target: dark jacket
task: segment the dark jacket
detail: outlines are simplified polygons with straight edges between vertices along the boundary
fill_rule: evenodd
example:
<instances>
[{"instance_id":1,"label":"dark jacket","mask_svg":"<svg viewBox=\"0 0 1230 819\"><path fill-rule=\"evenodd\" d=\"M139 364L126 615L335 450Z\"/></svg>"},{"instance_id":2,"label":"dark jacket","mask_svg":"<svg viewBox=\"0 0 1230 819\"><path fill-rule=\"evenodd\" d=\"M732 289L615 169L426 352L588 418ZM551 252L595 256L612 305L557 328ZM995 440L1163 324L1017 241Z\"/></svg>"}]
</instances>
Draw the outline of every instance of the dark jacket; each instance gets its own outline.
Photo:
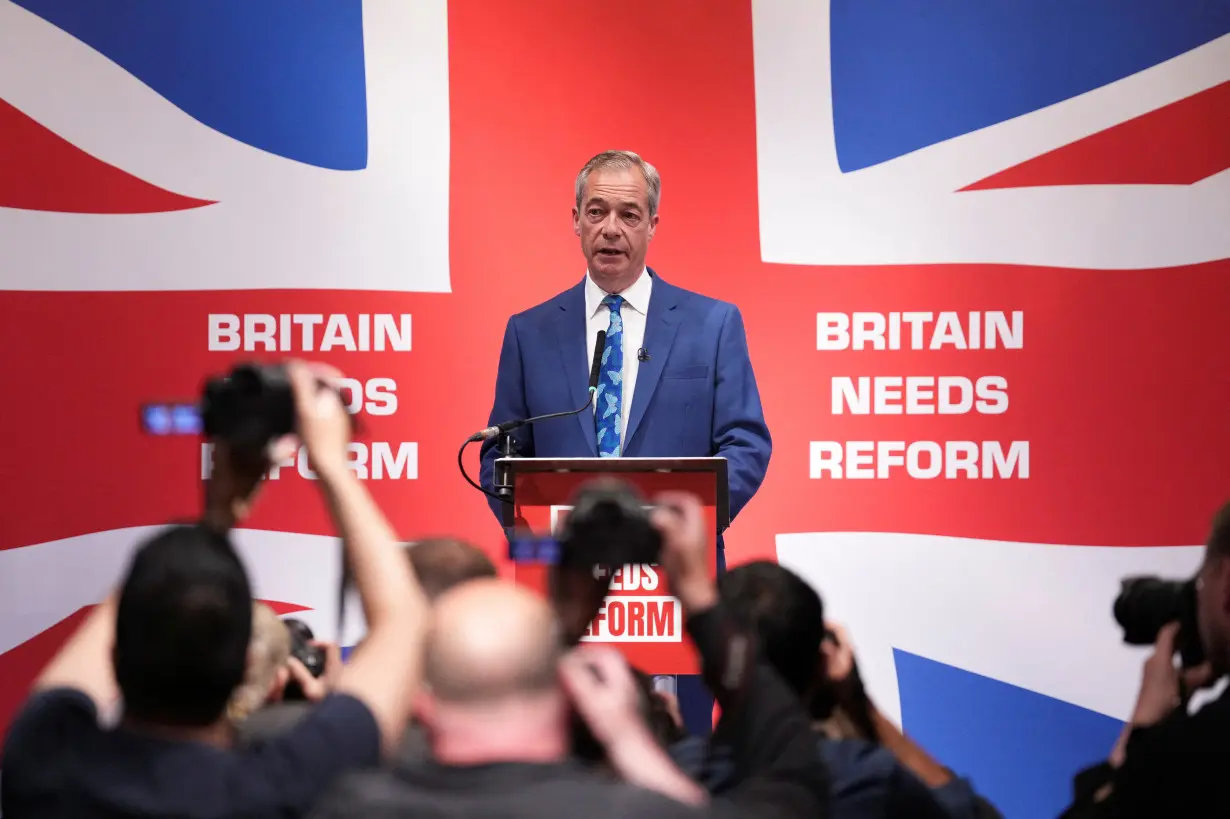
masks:
<instances>
[{"instance_id":1,"label":"dark jacket","mask_svg":"<svg viewBox=\"0 0 1230 819\"><path fill-rule=\"evenodd\" d=\"M1155 726L1134 729L1130 734L1123 765L1117 771L1104 764L1078 774L1074 787L1076 799L1060 819L1134 819L1225 817L1230 815L1230 800L1225 791L1226 772L1230 770L1230 688L1218 698L1191 716L1181 710ZM1103 801L1095 801L1095 794L1106 785L1110 785L1110 793Z\"/></svg>"}]
</instances>

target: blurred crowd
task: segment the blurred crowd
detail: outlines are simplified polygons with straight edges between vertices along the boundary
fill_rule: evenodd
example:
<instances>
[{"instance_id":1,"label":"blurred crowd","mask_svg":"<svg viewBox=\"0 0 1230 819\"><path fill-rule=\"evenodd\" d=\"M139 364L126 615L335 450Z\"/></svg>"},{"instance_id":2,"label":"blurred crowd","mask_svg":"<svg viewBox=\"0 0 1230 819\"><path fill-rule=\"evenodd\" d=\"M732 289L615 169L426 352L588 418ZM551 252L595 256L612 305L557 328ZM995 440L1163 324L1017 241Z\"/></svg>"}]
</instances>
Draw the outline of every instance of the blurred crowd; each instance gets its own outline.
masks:
<instances>
[{"instance_id":1,"label":"blurred crowd","mask_svg":"<svg viewBox=\"0 0 1230 819\"><path fill-rule=\"evenodd\" d=\"M706 557L713 538L698 498L669 492L653 499L652 524L662 538L659 564L685 613L685 626L720 714L710 736L688 736L673 698L610 646L579 640L604 599L610 575L579 563L556 565L546 597L500 579L489 557L469 543L445 538L403 544L346 461L351 422L336 391L321 387L332 371L291 363L296 435L250 452L218 440L201 520L168 527L136 547L122 580L44 669L7 735L0 770L0 811L4 818L233 817L630 817L684 816L961 818L998 817L997 808L885 718L862 684L850 634L826 615L820 595L799 576L772 562L747 563L712 577ZM1161 627L1144 673L1137 708L1110 756L1076 775L1068 818L1227 816L1215 784L1223 759L1225 696L1192 712L1191 695L1222 680L1230 660L1230 513L1216 519L1204 563L1195 579L1201 663L1176 663L1179 623ZM317 641L304 624L257 603L229 533L249 514L268 464L300 444L307 448L324 502L343 545L346 573L362 605L367 631L345 662L335 644Z\"/></svg>"}]
</instances>

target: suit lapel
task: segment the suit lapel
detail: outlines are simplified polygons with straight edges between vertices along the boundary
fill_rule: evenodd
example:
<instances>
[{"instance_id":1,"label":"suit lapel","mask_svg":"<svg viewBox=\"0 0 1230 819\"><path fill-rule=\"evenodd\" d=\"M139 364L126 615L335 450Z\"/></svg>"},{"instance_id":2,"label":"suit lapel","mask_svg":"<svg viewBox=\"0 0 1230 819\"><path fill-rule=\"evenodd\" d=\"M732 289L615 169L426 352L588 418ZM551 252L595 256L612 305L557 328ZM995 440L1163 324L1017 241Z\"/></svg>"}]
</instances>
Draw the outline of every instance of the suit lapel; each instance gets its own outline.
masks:
<instances>
[{"instance_id":1,"label":"suit lapel","mask_svg":"<svg viewBox=\"0 0 1230 819\"><path fill-rule=\"evenodd\" d=\"M589 377L584 354L587 349L587 318L585 311L584 280L579 284L565 293L558 303L561 311L555 326L557 346L563 375L567 385L571 408L580 407L588 398L587 390ZM581 433L589 448L591 456L597 457L595 427L592 412L585 410L574 416L580 427Z\"/></svg>"},{"instance_id":2,"label":"suit lapel","mask_svg":"<svg viewBox=\"0 0 1230 819\"><path fill-rule=\"evenodd\" d=\"M633 439L656 389L676 334L681 315L677 308L681 293L679 289L667 283L650 270L654 279L646 321L644 347L650 354L649 360L641 362L633 389L633 401L623 440L624 452Z\"/></svg>"}]
</instances>

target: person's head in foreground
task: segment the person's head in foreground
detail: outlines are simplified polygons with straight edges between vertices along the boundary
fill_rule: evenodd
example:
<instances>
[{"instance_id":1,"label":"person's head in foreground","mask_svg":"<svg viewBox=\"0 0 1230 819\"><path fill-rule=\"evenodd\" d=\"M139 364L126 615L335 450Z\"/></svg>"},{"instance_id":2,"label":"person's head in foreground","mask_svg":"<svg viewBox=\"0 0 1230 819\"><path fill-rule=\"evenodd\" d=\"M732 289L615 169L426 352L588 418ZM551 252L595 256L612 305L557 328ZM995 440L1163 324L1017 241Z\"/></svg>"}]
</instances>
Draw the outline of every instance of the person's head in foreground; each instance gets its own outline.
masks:
<instances>
[{"instance_id":1,"label":"person's head in foreground","mask_svg":"<svg viewBox=\"0 0 1230 819\"><path fill-rule=\"evenodd\" d=\"M813 703L819 711L831 710L832 700L826 694L825 669L821 647L825 637L824 609L820 596L804 579L776 562L754 561L729 570L717 579L720 598L733 617L756 634L761 655L804 702Z\"/></svg>"},{"instance_id":2,"label":"person's head in foreground","mask_svg":"<svg viewBox=\"0 0 1230 819\"><path fill-rule=\"evenodd\" d=\"M421 540L407 544L406 551L420 585L428 600L434 601L446 591L471 580L496 578L498 573L494 564L484 551L471 544L454 538L441 537Z\"/></svg>"},{"instance_id":3,"label":"person's head in foreground","mask_svg":"<svg viewBox=\"0 0 1230 819\"><path fill-rule=\"evenodd\" d=\"M426 728L434 757L444 764L465 765L501 760L546 761L561 759L568 751L570 707L557 673L562 650L554 615L545 599L520 587L493 579L479 579L459 585L436 599L425 648L424 685L417 714Z\"/></svg>"},{"instance_id":4,"label":"person's head in foreground","mask_svg":"<svg viewBox=\"0 0 1230 819\"><path fill-rule=\"evenodd\" d=\"M242 721L267 703L279 701L290 677L290 672L287 664L291 649L290 632L284 623L268 605L258 602L253 604L253 619L247 669L244 682L234 693L228 707L228 716L234 722Z\"/></svg>"},{"instance_id":5,"label":"person's head in foreground","mask_svg":"<svg viewBox=\"0 0 1230 819\"><path fill-rule=\"evenodd\" d=\"M199 730L225 721L227 705L245 678L253 618L253 603L246 571L226 537L202 526L170 526L139 547L130 564L118 600L113 657L115 677L123 697L125 722Z\"/></svg>"}]
</instances>

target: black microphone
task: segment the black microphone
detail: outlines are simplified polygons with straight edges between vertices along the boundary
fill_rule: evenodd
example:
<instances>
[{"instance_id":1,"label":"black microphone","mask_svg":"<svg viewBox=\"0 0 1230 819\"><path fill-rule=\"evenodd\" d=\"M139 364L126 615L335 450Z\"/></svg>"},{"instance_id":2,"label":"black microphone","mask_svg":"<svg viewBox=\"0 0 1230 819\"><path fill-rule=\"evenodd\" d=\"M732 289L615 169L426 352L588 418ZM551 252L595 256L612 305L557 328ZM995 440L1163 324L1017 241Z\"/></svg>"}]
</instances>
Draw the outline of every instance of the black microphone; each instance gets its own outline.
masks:
<instances>
[{"instance_id":1,"label":"black microphone","mask_svg":"<svg viewBox=\"0 0 1230 819\"><path fill-rule=\"evenodd\" d=\"M596 336L594 352L588 386L590 402L587 402L586 407L591 403L600 377L600 371L607 332L601 329Z\"/></svg>"},{"instance_id":2,"label":"black microphone","mask_svg":"<svg viewBox=\"0 0 1230 819\"><path fill-rule=\"evenodd\" d=\"M638 362L646 362L650 360L650 356L648 351L645 347L638 348L637 357Z\"/></svg>"},{"instance_id":3,"label":"black microphone","mask_svg":"<svg viewBox=\"0 0 1230 819\"><path fill-rule=\"evenodd\" d=\"M475 433L467 439L467 443L480 442L507 433L524 425L541 421L578 414L590 407L593 403L599 379L606 336L606 330L600 330L597 334L588 387L588 395L586 403L577 409L520 419L509 420L483 429Z\"/></svg>"}]
</instances>

